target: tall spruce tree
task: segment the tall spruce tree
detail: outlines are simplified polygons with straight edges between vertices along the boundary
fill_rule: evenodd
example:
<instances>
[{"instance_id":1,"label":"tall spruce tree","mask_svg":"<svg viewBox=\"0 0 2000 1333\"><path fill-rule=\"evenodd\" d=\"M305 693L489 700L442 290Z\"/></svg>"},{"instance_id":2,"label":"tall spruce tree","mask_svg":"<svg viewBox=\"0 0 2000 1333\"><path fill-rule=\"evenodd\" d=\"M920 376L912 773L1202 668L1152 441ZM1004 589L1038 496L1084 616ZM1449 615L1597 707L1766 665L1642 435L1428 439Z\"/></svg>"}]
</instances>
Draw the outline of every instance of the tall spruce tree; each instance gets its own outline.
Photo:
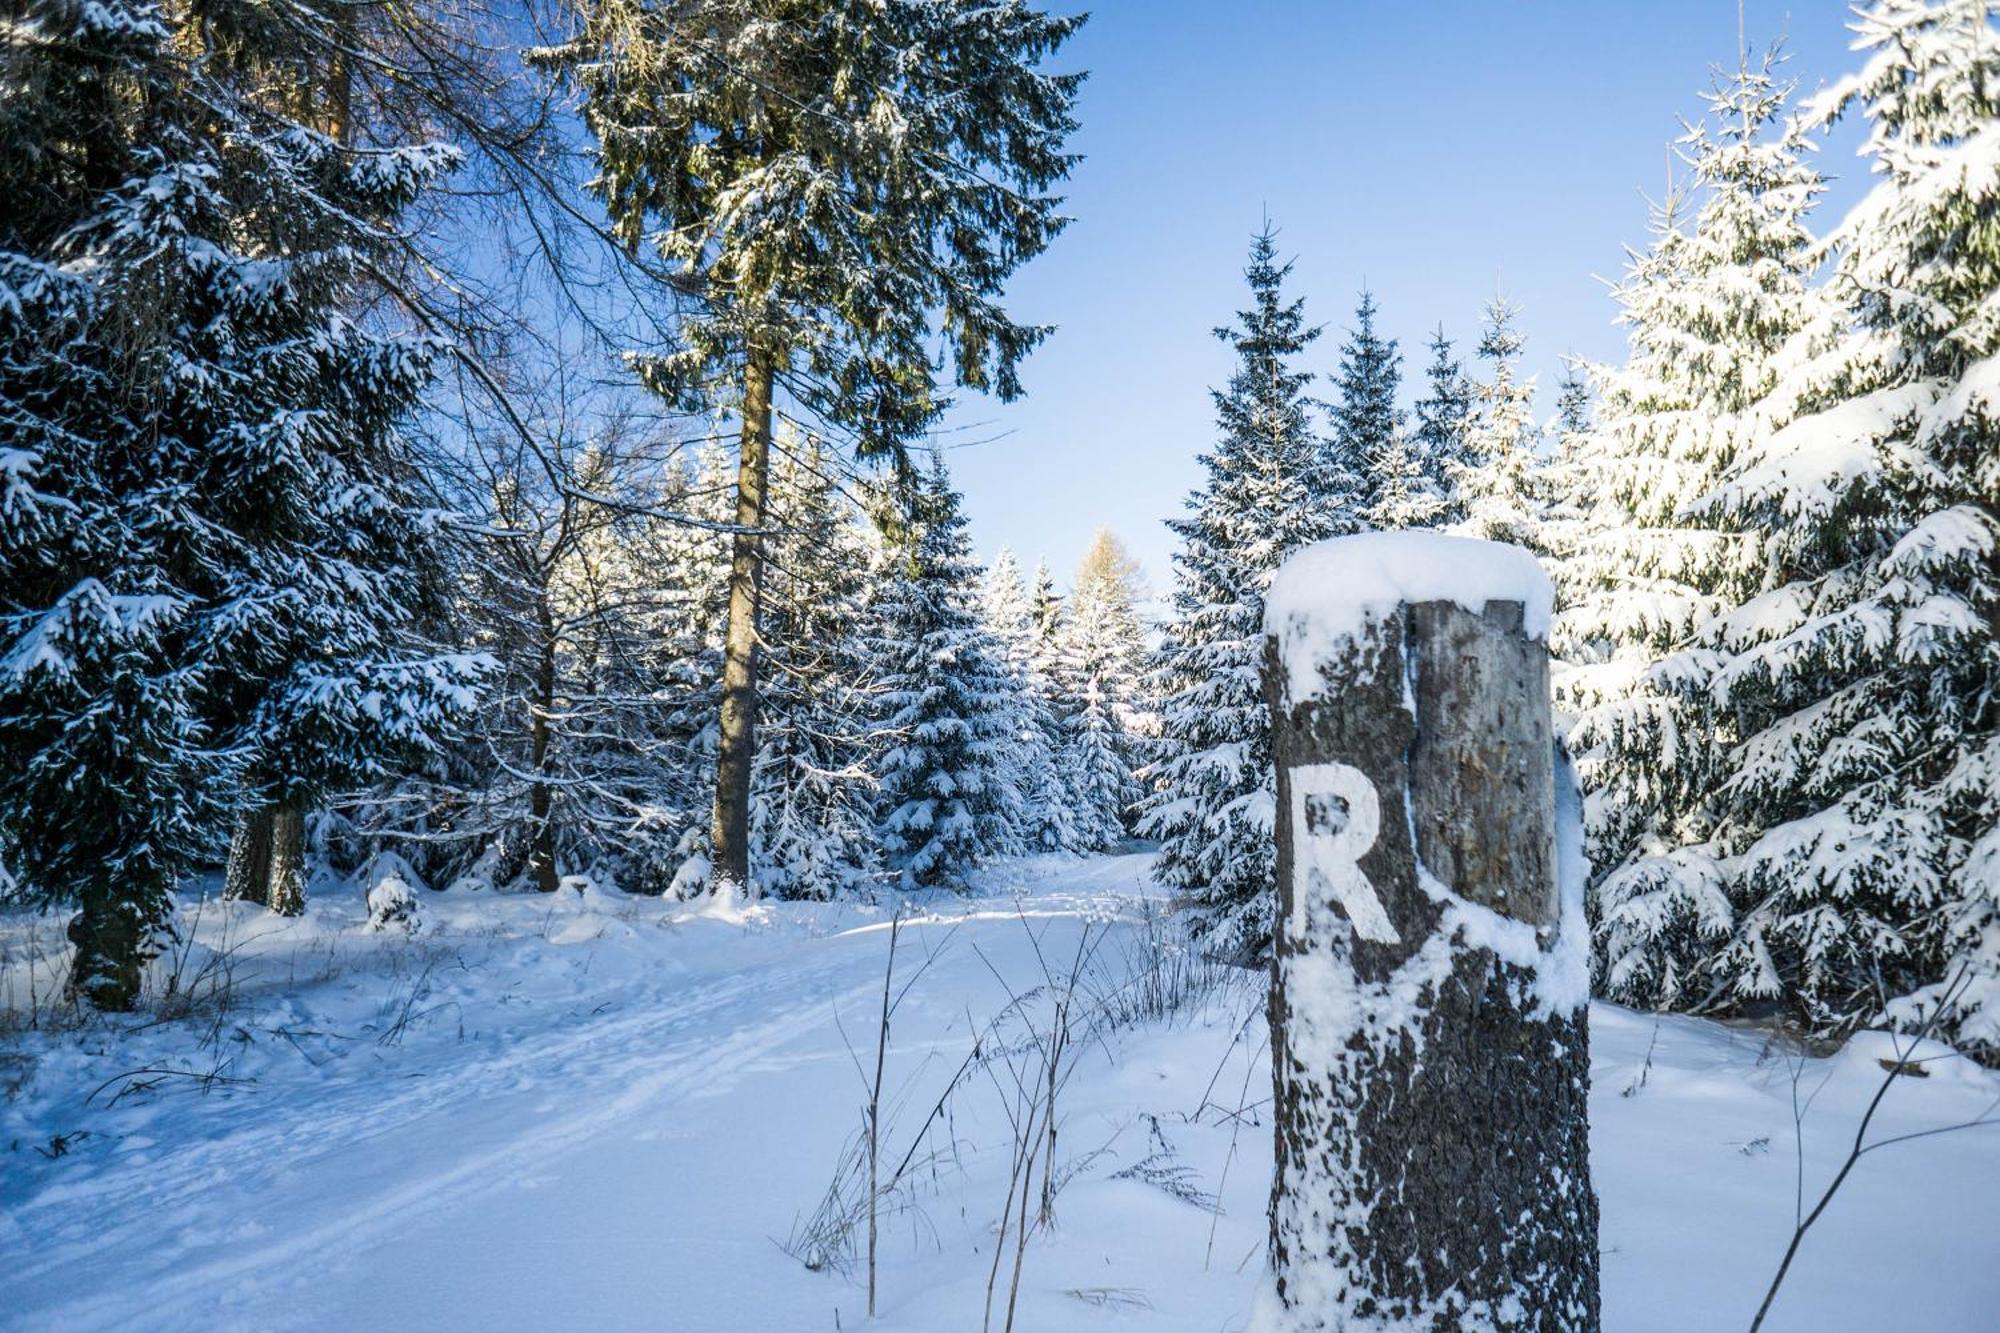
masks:
<instances>
[{"instance_id":1,"label":"tall spruce tree","mask_svg":"<svg viewBox=\"0 0 2000 1333\"><path fill-rule=\"evenodd\" d=\"M1065 613L1064 600L1044 559L1038 559L1032 582L1031 596L1033 621L1034 649L1037 661L1045 672L1051 669L1056 659Z\"/></svg>"},{"instance_id":2,"label":"tall spruce tree","mask_svg":"<svg viewBox=\"0 0 2000 1333\"><path fill-rule=\"evenodd\" d=\"M781 433L770 511L781 534L772 543L764 640L768 655L767 706L753 790L753 877L759 892L792 898L831 898L857 888L874 869L879 856L873 826L875 783L868 766L873 705L865 612L871 557L854 507L843 494L833 455L820 441L787 441Z\"/></svg>"},{"instance_id":3,"label":"tall spruce tree","mask_svg":"<svg viewBox=\"0 0 2000 1333\"><path fill-rule=\"evenodd\" d=\"M1459 360L1452 355L1453 345L1439 326L1428 344L1433 357L1426 369L1426 395L1413 404L1417 424L1412 436L1412 450L1419 474L1427 484L1416 489L1437 495L1439 507L1426 527L1458 522L1464 517L1464 508L1455 495L1455 477L1468 460L1468 439L1474 408L1474 389Z\"/></svg>"},{"instance_id":4,"label":"tall spruce tree","mask_svg":"<svg viewBox=\"0 0 2000 1333\"><path fill-rule=\"evenodd\" d=\"M1207 479L1187 500L1188 513L1168 524L1182 541L1175 562L1174 614L1155 658L1150 682L1161 706L1161 757L1148 772L1156 788L1143 804L1140 832L1162 843L1154 874L1194 903L1196 924L1218 952L1254 959L1269 947L1273 873L1274 786L1267 711L1261 691L1263 596L1277 567L1293 550L1330 534L1335 506L1317 489L1326 472L1309 413L1310 374L1293 365L1321 331L1305 322L1302 300L1287 300L1283 289L1291 265L1277 263L1275 233L1268 226L1255 238L1245 275L1253 301L1234 325L1215 331L1236 352L1238 364L1225 389L1212 391L1220 438L1201 459Z\"/></svg>"},{"instance_id":5,"label":"tall spruce tree","mask_svg":"<svg viewBox=\"0 0 2000 1333\"><path fill-rule=\"evenodd\" d=\"M1455 507L1463 512L1455 526L1469 536L1538 548L1542 506L1538 468L1539 432L1533 410L1535 377L1520 378L1519 362L1526 341L1516 325L1520 308L1502 295L1487 305L1477 354L1489 365L1488 377L1474 389L1476 410L1468 422L1463 454L1445 464Z\"/></svg>"},{"instance_id":6,"label":"tall spruce tree","mask_svg":"<svg viewBox=\"0 0 2000 1333\"><path fill-rule=\"evenodd\" d=\"M973 561L957 494L940 459L917 494L906 530L893 541L874 613L873 672L880 702L875 769L879 777L879 834L887 866L909 887L963 887L967 873L986 857L1016 850L1021 798L1015 783L1018 715L1014 689L1000 650L978 616L979 570Z\"/></svg>"},{"instance_id":7,"label":"tall spruce tree","mask_svg":"<svg viewBox=\"0 0 2000 1333\"><path fill-rule=\"evenodd\" d=\"M2000 564L2000 397L1991 368L2000 344L2000 241L1990 223L2000 198L2000 41L1987 0L1881 0L1855 23L1866 64L1815 103L1827 117L1859 107L1878 184L1834 234L1831 295L1844 307L1852 329L1787 371L1750 414L1755 430L1699 510L1717 524L1760 532L1768 589L1719 615L1657 673L1682 697L1730 721L1736 740L1707 814L1713 831L1685 860L1720 882L1737 912L1728 945L1713 962L1714 984L1729 999L1777 998L1814 1031L1837 1034L1882 1017L1936 1016L1939 1030L1989 1050L2000 1031L2000 832L2000 640Z\"/></svg>"},{"instance_id":8,"label":"tall spruce tree","mask_svg":"<svg viewBox=\"0 0 2000 1333\"><path fill-rule=\"evenodd\" d=\"M1354 327L1342 349L1334 384L1337 395L1331 406L1328 445L1336 475L1353 490L1352 510L1356 527L1369 526L1371 516L1382 503L1388 472L1409 469L1410 463L1403 442L1403 414L1397 403L1401 372L1401 356L1395 340L1380 336L1374 328L1378 306L1371 292L1364 290L1356 307Z\"/></svg>"},{"instance_id":9,"label":"tall spruce tree","mask_svg":"<svg viewBox=\"0 0 2000 1333\"><path fill-rule=\"evenodd\" d=\"M1080 850L1105 850L1118 844L1128 833L1143 790L1136 773L1142 765L1142 740L1137 731L1144 709L1140 697L1144 644L1137 613L1139 568L1112 532L1100 528L1081 563L1069 597L1056 690L1064 728L1060 768L1070 792L1076 844Z\"/></svg>"},{"instance_id":10,"label":"tall spruce tree","mask_svg":"<svg viewBox=\"0 0 2000 1333\"><path fill-rule=\"evenodd\" d=\"M1763 588L1767 563L1759 525L1696 503L1722 482L1743 444L1780 425L1770 404L1750 413L1773 390L1786 362L1819 345L1807 215L1822 186L1797 129L1783 124L1786 93L1775 50L1757 65L1746 60L1707 95L1709 116L1678 145L1701 203L1688 226L1676 191L1655 215L1653 247L1634 259L1616 293L1631 347L1624 367L1598 371L1604 404L1596 430L1564 440L1570 504L1585 516L1559 564L1564 604L1552 632L1554 647L1573 664L1559 678L1558 695L1577 717L1570 738L1587 792L1587 836L1600 879L1595 895L1603 983L1611 995L1634 1004L1691 1005L1714 999L1716 979L1709 961L1736 924L1735 908L1716 863L1711 802L1740 737L1734 714L1659 675L1658 667L1722 612Z\"/></svg>"},{"instance_id":11,"label":"tall spruce tree","mask_svg":"<svg viewBox=\"0 0 2000 1333\"><path fill-rule=\"evenodd\" d=\"M1541 522L1543 553L1551 563L1551 576L1560 586L1565 583L1564 564L1599 535L1591 527L1596 504L1586 470L1596 406L1590 366L1573 356L1565 358L1562 378L1558 384L1556 411L1548 427L1552 448L1543 470L1543 485L1548 503Z\"/></svg>"},{"instance_id":12,"label":"tall spruce tree","mask_svg":"<svg viewBox=\"0 0 2000 1333\"><path fill-rule=\"evenodd\" d=\"M1011 320L996 299L1013 268L1041 251L1065 223L1048 188L1067 174L1073 159L1062 151L1080 78L1037 69L1084 21L981 0L705 0L664 6L592 0L574 39L534 56L573 79L598 150L597 192L626 244L655 246L691 299L676 351L640 362L646 383L673 401L702 411L726 403L740 416L741 431L712 836L717 881L741 883L748 875L750 794L758 694L756 660L773 403L778 392L854 439L860 454L898 459L941 411L933 342L942 329L957 382L1010 399L1019 393L1016 365L1048 331Z\"/></svg>"},{"instance_id":13,"label":"tall spruce tree","mask_svg":"<svg viewBox=\"0 0 2000 1333\"><path fill-rule=\"evenodd\" d=\"M241 96L219 63L190 59L157 6L110 4L16 53L29 94L9 108L47 137L8 140L0 176L35 199L0 231L0 416L7 420L8 537L0 556L0 828L42 898L75 902L73 988L100 1008L130 1008L153 936L166 922L169 889L195 855L211 848L231 811L377 776L395 752L432 748L468 710L488 664L474 657L426 652L411 633L428 595L433 517L416 503L397 427L428 379L432 345L366 331L343 315L390 223L453 159L445 150L411 146L356 153Z\"/></svg>"},{"instance_id":14,"label":"tall spruce tree","mask_svg":"<svg viewBox=\"0 0 2000 1333\"><path fill-rule=\"evenodd\" d=\"M1053 659L1046 660L1039 639L1036 605L1022 579L1018 562L1011 548L1002 547L989 571L984 590L982 613L986 626L999 645L1013 683L1016 698L1018 783L1023 803L1020 832L1027 849L1044 852L1081 850L1072 798L1061 760L1063 736L1056 709ZM1037 579L1046 578L1046 567L1038 567Z\"/></svg>"}]
</instances>

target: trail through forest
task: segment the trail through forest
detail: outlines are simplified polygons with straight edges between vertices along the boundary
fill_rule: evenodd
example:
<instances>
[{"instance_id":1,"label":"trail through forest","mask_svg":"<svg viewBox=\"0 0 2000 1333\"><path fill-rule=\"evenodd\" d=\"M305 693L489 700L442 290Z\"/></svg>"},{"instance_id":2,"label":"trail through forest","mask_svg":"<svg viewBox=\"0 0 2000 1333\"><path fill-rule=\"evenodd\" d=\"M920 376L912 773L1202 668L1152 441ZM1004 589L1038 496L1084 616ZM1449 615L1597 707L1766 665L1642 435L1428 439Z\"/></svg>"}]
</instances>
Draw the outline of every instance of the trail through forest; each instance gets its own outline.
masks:
<instances>
[{"instance_id":1,"label":"trail through forest","mask_svg":"<svg viewBox=\"0 0 2000 1333\"><path fill-rule=\"evenodd\" d=\"M233 968L234 1008L141 1030L28 1033L9 1047L0 1168L0 1327L30 1329L638 1328L712 1332L865 1327L862 1270L811 1272L783 1247L824 1194L861 1116L891 928L886 908L781 903L706 910L572 887L557 895L425 895L417 933L370 931L355 904L321 893L303 921L278 924L245 905L202 908L195 951ZM1035 1234L1024 1258L1017 1329L1241 1329L1256 1295L1270 1167L1261 978L1244 974L1191 989L1178 1013L1079 1031L1075 1074L1060 1095L1054 1228ZM884 1155L902 1158L946 1086L958 1084L882 1223L879 1328L900 1332L979 1327L1011 1152L1004 1050L1027 1035L991 1020L1089 955L1080 992L1100 1010L1134 994L1133 976L1161 960L1163 933L1144 855L997 865L978 897L934 899L900 929L896 988L908 983L885 1057ZM1598 1005L1593 1012L1593 1167L1603 1199L1607 1328L1627 1331L1746 1325L1788 1235L1794 1194L1793 1076L1805 1113L1807 1203L1834 1166L1882 1072L1872 1036L1830 1059L1800 1061L1755 1032ZM2000 1129L1988 1127L1890 1147L1866 1159L1805 1248L1771 1323L1778 1329L1972 1329L2000 1296L1987 1252L1999 1215ZM1972 1118L2000 1095L2000 1078L1942 1057L1891 1091L1876 1133L1884 1138ZM18 957L32 918L1 922ZM996 1329L1009 1282L1011 1238L997 1282ZM963 1071L976 1032L987 1058Z\"/></svg>"}]
</instances>

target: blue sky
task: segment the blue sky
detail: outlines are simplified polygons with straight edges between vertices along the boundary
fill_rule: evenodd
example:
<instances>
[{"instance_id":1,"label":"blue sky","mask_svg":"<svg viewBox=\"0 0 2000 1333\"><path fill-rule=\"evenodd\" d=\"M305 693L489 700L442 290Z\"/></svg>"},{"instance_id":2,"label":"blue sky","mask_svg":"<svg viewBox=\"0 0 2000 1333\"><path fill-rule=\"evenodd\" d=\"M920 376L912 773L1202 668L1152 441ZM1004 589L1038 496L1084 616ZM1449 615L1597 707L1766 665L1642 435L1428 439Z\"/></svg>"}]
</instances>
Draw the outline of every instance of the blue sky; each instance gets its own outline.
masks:
<instances>
[{"instance_id":1,"label":"blue sky","mask_svg":"<svg viewBox=\"0 0 2000 1333\"><path fill-rule=\"evenodd\" d=\"M1071 227L1010 286L1015 314L1059 327L1023 370L1028 397L1010 406L971 396L954 412L945 438L982 557L1006 542L1029 564L1043 554L1065 582L1097 525L1112 526L1142 561L1156 590L1170 589L1172 537L1162 525L1200 478L1195 456L1213 437L1209 387L1227 379L1232 354L1209 334L1241 305L1243 254L1268 209L1312 318L1327 325L1309 369L1328 371L1364 280L1382 304L1381 327L1403 343L1406 390L1429 358L1422 340L1438 321L1469 356L1481 305L1500 287L1523 307L1529 359L1549 405L1564 353L1614 358L1623 344L1601 278L1618 274L1625 245L1644 242L1647 196L1661 193L1678 116L1697 117L1711 64L1736 60L1737 0L1410 0L1101 0L1059 67L1089 69L1074 147L1086 155L1067 189ZM1853 67L1840 0L1743 1L1752 49L1782 34L1804 92ZM1821 162L1837 179L1820 218L1824 228L1866 184L1851 130L1835 128Z\"/></svg>"}]
</instances>

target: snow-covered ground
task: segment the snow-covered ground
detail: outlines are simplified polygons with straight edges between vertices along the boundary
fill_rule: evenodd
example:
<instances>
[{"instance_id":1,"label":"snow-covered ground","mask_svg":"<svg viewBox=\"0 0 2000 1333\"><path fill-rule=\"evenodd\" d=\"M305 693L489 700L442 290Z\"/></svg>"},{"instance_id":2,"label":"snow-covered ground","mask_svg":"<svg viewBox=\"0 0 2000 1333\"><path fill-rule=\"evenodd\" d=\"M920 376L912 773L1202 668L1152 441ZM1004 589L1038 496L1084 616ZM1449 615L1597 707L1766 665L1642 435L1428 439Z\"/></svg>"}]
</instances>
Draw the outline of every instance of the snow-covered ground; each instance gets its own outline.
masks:
<instances>
[{"instance_id":1,"label":"snow-covered ground","mask_svg":"<svg viewBox=\"0 0 2000 1333\"><path fill-rule=\"evenodd\" d=\"M866 1321L861 1271L810 1271L784 1248L824 1195L860 1122L890 933L886 908L786 904L696 915L684 906L590 890L557 895L422 894L420 930L371 931L359 902L326 894L296 923L241 906L202 908L183 978L200 973L192 1014L168 1022L5 1033L0 1053L0 1326L20 1329L636 1328L709 1332L859 1329ZM1168 1017L1078 1029L1075 1072L1060 1094L1054 1228L1034 1235L1023 1261L1016 1329L1239 1330L1260 1282L1270 1147L1261 982L1241 975ZM980 897L934 901L899 937L898 1008L886 1060L883 1158L903 1158L945 1087L957 1080L883 1221L879 1328L905 1333L979 1328L1013 1153L1008 1065L1088 938L1083 1004L1130 1010L1151 989L1130 979L1159 950L1142 855L996 868ZM1882 1075L1879 1038L1803 1063L1757 1033L1597 1006L1593 1011L1593 1158L1602 1204L1606 1325L1616 1333L1744 1328L1789 1236L1797 1186L1793 1099L1802 1101L1807 1206L1837 1163ZM1768 1328L1798 1330L1984 1330L2000 1320L2000 1126L1904 1141L1865 1158L1805 1245ZM1874 1136L1913 1134L1992 1112L2000 1078L1950 1058L1891 1088ZM58 936L54 919L0 917L9 1002L27 1004L27 953ZM996 1286L999 1329L1014 1255L1009 1244ZM1027 997L1017 1018L994 1027L1011 994ZM212 989L226 979L233 1003L218 1015ZM987 1060L965 1065L976 1035Z\"/></svg>"}]
</instances>

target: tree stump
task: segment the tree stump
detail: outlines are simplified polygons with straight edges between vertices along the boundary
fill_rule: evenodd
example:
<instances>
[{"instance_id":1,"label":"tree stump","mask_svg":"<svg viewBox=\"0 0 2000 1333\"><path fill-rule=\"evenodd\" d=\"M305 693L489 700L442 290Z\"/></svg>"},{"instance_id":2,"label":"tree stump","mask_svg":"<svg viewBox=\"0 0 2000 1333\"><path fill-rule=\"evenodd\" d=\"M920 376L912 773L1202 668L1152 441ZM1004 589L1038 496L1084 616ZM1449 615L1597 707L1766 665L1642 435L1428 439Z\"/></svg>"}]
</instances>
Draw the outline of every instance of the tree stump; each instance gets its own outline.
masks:
<instances>
[{"instance_id":1,"label":"tree stump","mask_svg":"<svg viewBox=\"0 0 2000 1333\"><path fill-rule=\"evenodd\" d=\"M1428 1330L1594 1330L1599 1328L1597 1209L1587 1161L1587 966L1579 827L1566 830L1559 871L1555 759L1545 643L1547 584L1529 556L1511 547L1417 534L1385 534L1320 544L1286 565L1268 602L1266 679L1277 771L1278 892L1271 1002L1276 1164L1270 1219L1274 1279L1257 1324L1272 1333L1394 1326ZM1396 595L1405 565L1420 595Z\"/></svg>"}]
</instances>

